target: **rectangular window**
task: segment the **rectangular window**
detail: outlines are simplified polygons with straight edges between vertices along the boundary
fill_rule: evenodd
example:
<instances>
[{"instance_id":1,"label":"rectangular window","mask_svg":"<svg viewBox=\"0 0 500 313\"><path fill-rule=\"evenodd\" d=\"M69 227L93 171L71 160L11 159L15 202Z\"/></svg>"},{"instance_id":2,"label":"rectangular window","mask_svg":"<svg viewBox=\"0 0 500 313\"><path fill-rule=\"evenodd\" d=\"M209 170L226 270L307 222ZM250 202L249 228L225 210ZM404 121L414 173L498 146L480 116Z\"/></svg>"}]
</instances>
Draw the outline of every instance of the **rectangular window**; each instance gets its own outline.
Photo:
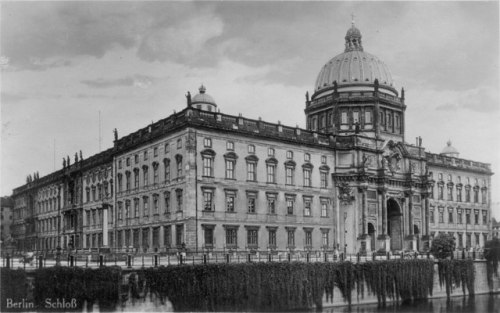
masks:
<instances>
[{"instance_id":1,"label":"rectangular window","mask_svg":"<svg viewBox=\"0 0 500 313\"><path fill-rule=\"evenodd\" d=\"M154 184L158 184L159 180L158 169L158 164L156 163L157 164L153 166L154 182Z\"/></svg>"},{"instance_id":2,"label":"rectangular window","mask_svg":"<svg viewBox=\"0 0 500 313\"><path fill-rule=\"evenodd\" d=\"M474 203L478 203L479 202L479 198L478 193L479 195L479 191L476 187L476 189L474 189Z\"/></svg>"},{"instance_id":3,"label":"rectangular window","mask_svg":"<svg viewBox=\"0 0 500 313\"><path fill-rule=\"evenodd\" d=\"M324 247L328 247L329 245L329 231L327 230L322 230L322 246Z\"/></svg>"},{"instance_id":4,"label":"rectangular window","mask_svg":"<svg viewBox=\"0 0 500 313\"><path fill-rule=\"evenodd\" d=\"M365 124L371 124L372 122L372 112L367 110L366 112L365 110Z\"/></svg>"},{"instance_id":5,"label":"rectangular window","mask_svg":"<svg viewBox=\"0 0 500 313\"><path fill-rule=\"evenodd\" d=\"M295 199L291 198L287 198L286 202L287 204L287 215L294 215Z\"/></svg>"},{"instance_id":6,"label":"rectangular window","mask_svg":"<svg viewBox=\"0 0 500 313\"><path fill-rule=\"evenodd\" d=\"M130 166L130 159L128 156L126 159L126 166Z\"/></svg>"},{"instance_id":7,"label":"rectangular window","mask_svg":"<svg viewBox=\"0 0 500 313\"><path fill-rule=\"evenodd\" d=\"M312 200L309 198L305 198L304 201L304 216L311 216L311 204Z\"/></svg>"},{"instance_id":8,"label":"rectangular window","mask_svg":"<svg viewBox=\"0 0 500 313\"><path fill-rule=\"evenodd\" d=\"M170 161L167 159L165 159L164 162L164 180L167 182L171 181L170 180Z\"/></svg>"},{"instance_id":9,"label":"rectangular window","mask_svg":"<svg viewBox=\"0 0 500 313\"><path fill-rule=\"evenodd\" d=\"M289 159L293 159L293 151L288 150L286 153L286 158Z\"/></svg>"},{"instance_id":10,"label":"rectangular window","mask_svg":"<svg viewBox=\"0 0 500 313\"><path fill-rule=\"evenodd\" d=\"M158 195L156 194L154 195L153 196L153 210L154 214L159 214L159 206Z\"/></svg>"},{"instance_id":11,"label":"rectangular window","mask_svg":"<svg viewBox=\"0 0 500 313\"><path fill-rule=\"evenodd\" d=\"M177 149L181 149L182 147L182 138L178 138L180 139L177 139Z\"/></svg>"},{"instance_id":12,"label":"rectangular window","mask_svg":"<svg viewBox=\"0 0 500 313\"><path fill-rule=\"evenodd\" d=\"M267 198L268 213L271 214L276 214L276 195L272 194L274 195L268 195Z\"/></svg>"},{"instance_id":13,"label":"rectangular window","mask_svg":"<svg viewBox=\"0 0 500 313\"><path fill-rule=\"evenodd\" d=\"M167 247L171 247L172 243L171 228L171 226L164 226L164 246Z\"/></svg>"},{"instance_id":14,"label":"rectangular window","mask_svg":"<svg viewBox=\"0 0 500 313\"><path fill-rule=\"evenodd\" d=\"M184 242L183 236L184 234L184 229L183 225L176 225L176 245L181 247Z\"/></svg>"},{"instance_id":15,"label":"rectangular window","mask_svg":"<svg viewBox=\"0 0 500 313\"><path fill-rule=\"evenodd\" d=\"M139 199L137 198L135 199L134 200L134 217L139 217Z\"/></svg>"},{"instance_id":16,"label":"rectangular window","mask_svg":"<svg viewBox=\"0 0 500 313\"><path fill-rule=\"evenodd\" d=\"M458 236L458 248L463 248L463 236L460 232L457 236Z\"/></svg>"},{"instance_id":17,"label":"rectangular window","mask_svg":"<svg viewBox=\"0 0 500 313\"><path fill-rule=\"evenodd\" d=\"M167 191L165 192L164 193L164 204L165 214L169 214L171 210L170 209L170 193L171 192Z\"/></svg>"},{"instance_id":18,"label":"rectangular window","mask_svg":"<svg viewBox=\"0 0 500 313\"><path fill-rule=\"evenodd\" d=\"M269 228L268 231L268 242L269 248L276 248L277 243L276 236L276 229L274 228Z\"/></svg>"},{"instance_id":19,"label":"rectangular window","mask_svg":"<svg viewBox=\"0 0 500 313\"><path fill-rule=\"evenodd\" d=\"M466 215L466 224L471 224L471 219L470 212L467 212Z\"/></svg>"},{"instance_id":20,"label":"rectangular window","mask_svg":"<svg viewBox=\"0 0 500 313\"><path fill-rule=\"evenodd\" d=\"M135 164L138 164L139 162L139 155L137 154L134 155L134 160Z\"/></svg>"},{"instance_id":21,"label":"rectangular window","mask_svg":"<svg viewBox=\"0 0 500 313\"><path fill-rule=\"evenodd\" d=\"M444 213L442 209L440 209L439 212L439 223L444 223Z\"/></svg>"},{"instance_id":22,"label":"rectangular window","mask_svg":"<svg viewBox=\"0 0 500 313\"><path fill-rule=\"evenodd\" d=\"M138 188L139 186L139 170L137 169L135 170L134 171L134 188Z\"/></svg>"},{"instance_id":23,"label":"rectangular window","mask_svg":"<svg viewBox=\"0 0 500 313\"><path fill-rule=\"evenodd\" d=\"M148 160L148 151L146 151L148 150L144 151L143 156L144 160Z\"/></svg>"},{"instance_id":24,"label":"rectangular window","mask_svg":"<svg viewBox=\"0 0 500 313\"><path fill-rule=\"evenodd\" d=\"M479 211L477 210L475 210L475 217L474 222L475 220L475 225L478 225L479 223Z\"/></svg>"},{"instance_id":25,"label":"rectangular window","mask_svg":"<svg viewBox=\"0 0 500 313\"><path fill-rule=\"evenodd\" d=\"M289 166L287 166L286 169L286 185L294 185L294 176L295 169L293 167Z\"/></svg>"},{"instance_id":26,"label":"rectangular window","mask_svg":"<svg viewBox=\"0 0 500 313\"><path fill-rule=\"evenodd\" d=\"M234 171L234 167L235 161L233 160L227 160L225 161L226 169L226 179L233 179L235 178Z\"/></svg>"},{"instance_id":27,"label":"rectangular window","mask_svg":"<svg viewBox=\"0 0 500 313\"><path fill-rule=\"evenodd\" d=\"M292 248L296 247L295 246L295 229L287 228L287 247Z\"/></svg>"},{"instance_id":28,"label":"rectangular window","mask_svg":"<svg viewBox=\"0 0 500 313\"><path fill-rule=\"evenodd\" d=\"M119 160L118 163L118 169L122 169L122 160Z\"/></svg>"},{"instance_id":29,"label":"rectangular window","mask_svg":"<svg viewBox=\"0 0 500 313\"><path fill-rule=\"evenodd\" d=\"M304 169L303 170L303 179L304 179L303 183L305 187L311 187L311 169L306 168Z\"/></svg>"},{"instance_id":30,"label":"rectangular window","mask_svg":"<svg viewBox=\"0 0 500 313\"><path fill-rule=\"evenodd\" d=\"M148 167L144 167L143 170L143 186L148 186L149 184L149 174Z\"/></svg>"},{"instance_id":31,"label":"rectangular window","mask_svg":"<svg viewBox=\"0 0 500 313\"><path fill-rule=\"evenodd\" d=\"M448 212L448 222L449 224L453 224L453 213L450 209Z\"/></svg>"},{"instance_id":32,"label":"rectangular window","mask_svg":"<svg viewBox=\"0 0 500 313\"><path fill-rule=\"evenodd\" d=\"M250 154L254 154L255 152L255 146L253 145L248 145L248 153Z\"/></svg>"},{"instance_id":33,"label":"rectangular window","mask_svg":"<svg viewBox=\"0 0 500 313\"><path fill-rule=\"evenodd\" d=\"M170 150L170 148L169 143L165 143L164 148L164 153L167 154Z\"/></svg>"},{"instance_id":34,"label":"rectangular window","mask_svg":"<svg viewBox=\"0 0 500 313\"><path fill-rule=\"evenodd\" d=\"M274 164L267 164L267 183L275 183L276 181L275 176L276 172L275 174L276 165Z\"/></svg>"},{"instance_id":35,"label":"rectangular window","mask_svg":"<svg viewBox=\"0 0 500 313\"><path fill-rule=\"evenodd\" d=\"M207 148L211 148L212 146L212 142L211 138L204 138L204 147Z\"/></svg>"},{"instance_id":36,"label":"rectangular window","mask_svg":"<svg viewBox=\"0 0 500 313\"><path fill-rule=\"evenodd\" d=\"M453 201L452 187L450 185L447 189L447 200L449 201Z\"/></svg>"},{"instance_id":37,"label":"rectangular window","mask_svg":"<svg viewBox=\"0 0 500 313\"><path fill-rule=\"evenodd\" d=\"M251 195L252 196L247 195L248 199L247 198L248 206L248 213L256 213L256 200L255 196Z\"/></svg>"},{"instance_id":38,"label":"rectangular window","mask_svg":"<svg viewBox=\"0 0 500 313\"><path fill-rule=\"evenodd\" d=\"M154 147L153 152L154 157L157 157L158 155L158 147Z\"/></svg>"},{"instance_id":39,"label":"rectangular window","mask_svg":"<svg viewBox=\"0 0 500 313\"><path fill-rule=\"evenodd\" d=\"M321 204L321 217L328 217L328 205L327 201L322 201Z\"/></svg>"},{"instance_id":40,"label":"rectangular window","mask_svg":"<svg viewBox=\"0 0 500 313\"><path fill-rule=\"evenodd\" d=\"M254 229L252 228L247 230L247 244L249 248L257 248L258 246L258 229Z\"/></svg>"},{"instance_id":41,"label":"rectangular window","mask_svg":"<svg viewBox=\"0 0 500 313\"><path fill-rule=\"evenodd\" d=\"M341 123L344 124L348 124L347 112L343 111L342 113L341 111Z\"/></svg>"},{"instance_id":42,"label":"rectangular window","mask_svg":"<svg viewBox=\"0 0 500 313\"><path fill-rule=\"evenodd\" d=\"M205 247L209 248L214 246L214 228L212 227L205 226L204 229L204 235Z\"/></svg>"},{"instance_id":43,"label":"rectangular window","mask_svg":"<svg viewBox=\"0 0 500 313\"><path fill-rule=\"evenodd\" d=\"M438 185L438 200L443 200L444 198L444 189L443 185Z\"/></svg>"},{"instance_id":44,"label":"rectangular window","mask_svg":"<svg viewBox=\"0 0 500 313\"><path fill-rule=\"evenodd\" d=\"M307 248L311 248L312 246L312 230L308 229L306 229L304 230L305 236L305 247Z\"/></svg>"},{"instance_id":45,"label":"rectangular window","mask_svg":"<svg viewBox=\"0 0 500 313\"><path fill-rule=\"evenodd\" d=\"M226 211L229 212L234 212L235 210L235 193L232 192L228 193L230 192L226 193Z\"/></svg>"},{"instance_id":46,"label":"rectangular window","mask_svg":"<svg viewBox=\"0 0 500 313\"><path fill-rule=\"evenodd\" d=\"M462 190L461 188L457 188L457 202L461 202L462 200Z\"/></svg>"},{"instance_id":47,"label":"rectangular window","mask_svg":"<svg viewBox=\"0 0 500 313\"><path fill-rule=\"evenodd\" d=\"M465 200L466 202L470 202L470 190L468 187L466 190L466 196Z\"/></svg>"},{"instance_id":48,"label":"rectangular window","mask_svg":"<svg viewBox=\"0 0 500 313\"><path fill-rule=\"evenodd\" d=\"M327 188L328 186L328 174L327 172L321 171L320 174L321 188Z\"/></svg>"},{"instance_id":49,"label":"rectangular window","mask_svg":"<svg viewBox=\"0 0 500 313\"><path fill-rule=\"evenodd\" d=\"M227 141L226 144L226 149L230 151L233 151L234 149L234 142L230 141Z\"/></svg>"},{"instance_id":50,"label":"rectangular window","mask_svg":"<svg viewBox=\"0 0 500 313\"><path fill-rule=\"evenodd\" d=\"M429 211L430 223L434 223L433 224L435 223L434 214L434 210L431 210Z\"/></svg>"},{"instance_id":51,"label":"rectangular window","mask_svg":"<svg viewBox=\"0 0 500 313\"><path fill-rule=\"evenodd\" d=\"M310 162L311 158L310 154L309 153L305 153L304 156L304 161L306 162Z\"/></svg>"},{"instance_id":52,"label":"rectangular window","mask_svg":"<svg viewBox=\"0 0 500 313\"><path fill-rule=\"evenodd\" d=\"M182 159L183 158L178 158L177 161L177 178L181 177L183 172Z\"/></svg>"},{"instance_id":53,"label":"rectangular window","mask_svg":"<svg viewBox=\"0 0 500 313\"><path fill-rule=\"evenodd\" d=\"M358 123L358 124L360 123L359 118L359 113L358 111L354 111L353 114L353 122L354 124Z\"/></svg>"},{"instance_id":54,"label":"rectangular window","mask_svg":"<svg viewBox=\"0 0 500 313\"><path fill-rule=\"evenodd\" d=\"M327 157L323 155L322 157L321 155L321 162L322 164L326 164L327 162Z\"/></svg>"},{"instance_id":55,"label":"rectangular window","mask_svg":"<svg viewBox=\"0 0 500 313\"><path fill-rule=\"evenodd\" d=\"M458 224L462 224L463 223L462 218L462 211L459 209L457 209L457 222Z\"/></svg>"},{"instance_id":56,"label":"rectangular window","mask_svg":"<svg viewBox=\"0 0 500 313\"><path fill-rule=\"evenodd\" d=\"M250 162L248 162L247 165L247 180L250 181L256 181L256 163Z\"/></svg>"},{"instance_id":57,"label":"rectangular window","mask_svg":"<svg viewBox=\"0 0 500 313\"><path fill-rule=\"evenodd\" d=\"M122 202L118 202L118 209L117 207L118 213L118 220L122 220L123 218L123 211L122 213L123 208L123 204Z\"/></svg>"},{"instance_id":58,"label":"rectangular window","mask_svg":"<svg viewBox=\"0 0 500 313\"><path fill-rule=\"evenodd\" d=\"M211 191L205 190L204 192L203 190L204 206L204 210L207 211L212 211L213 209L213 192Z\"/></svg>"},{"instance_id":59,"label":"rectangular window","mask_svg":"<svg viewBox=\"0 0 500 313\"><path fill-rule=\"evenodd\" d=\"M130 218L130 200L126 200L125 205L125 216L127 219Z\"/></svg>"},{"instance_id":60,"label":"rectangular window","mask_svg":"<svg viewBox=\"0 0 500 313\"><path fill-rule=\"evenodd\" d=\"M275 153L275 149L273 148L268 148L268 156L270 157L274 157Z\"/></svg>"},{"instance_id":61,"label":"rectangular window","mask_svg":"<svg viewBox=\"0 0 500 313\"><path fill-rule=\"evenodd\" d=\"M182 211L183 194L182 190L181 189L177 189L176 192L177 207L177 211Z\"/></svg>"},{"instance_id":62,"label":"rectangular window","mask_svg":"<svg viewBox=\"0 0 500 313\"><path fill-rule=\"evenodd\" d=\"M483 225L486 225L487 223L487 211L483 211Z\"/></svg>"},{"instance_id":63,"label":"rectangular window","mask_svg":"<svg viewBox=\"0 0 500 313\"><path fill-rule=\"evenodd\" d=\"M209 177L213 177L213 158L209 157L203 157L203 176Z\"/></svg>"},{"instance_id":64,"label":"rectangular window","mask_svg":"<svg viewBox=\"0 0 500 313\"><path fill-rule=\"evenodd\" d=\"M149 216L149 199L148 197L144 197L143 200L143 215L145 216Z\"/></svg>"},{"instance_id":65,"label":"rectangular window","mask_svg":"<svg viewBox=\"0 0 500 313\"><path fill-rule=\"evenodd\" d=\"M233 227L226 227L226 247L229 248L236 248L237 246L237 228Z\"/></svg>"}]
</instances>

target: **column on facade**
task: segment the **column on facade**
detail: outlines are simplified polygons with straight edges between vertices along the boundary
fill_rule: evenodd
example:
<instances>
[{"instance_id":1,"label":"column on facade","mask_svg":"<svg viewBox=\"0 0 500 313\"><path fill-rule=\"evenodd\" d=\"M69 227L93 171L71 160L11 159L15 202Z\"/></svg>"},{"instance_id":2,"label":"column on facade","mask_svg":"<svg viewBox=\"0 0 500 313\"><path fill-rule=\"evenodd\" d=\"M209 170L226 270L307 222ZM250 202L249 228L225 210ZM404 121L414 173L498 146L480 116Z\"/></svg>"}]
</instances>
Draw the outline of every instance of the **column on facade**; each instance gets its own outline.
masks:
<instances>
[{"instance_id":1,"label":"column on facade","mask_svg":"<svg viewBox=\"0 0 500 313\"><path fill-rule=\"evenodd\" d=\"M366 221L367 201L367 194L366 196L367 190L368 185L363 185L359 188L362 194L362 224L361 235L365 235L367 233L366 230Z\"/></svg>"},{"instance_id":2,"label":"column on facade","mask_svg":"<svg viewBox=\"0 0 500 313\"><path fill-rule=\"evenodd\" d=\"M409 228L409 232L408 232L410 236L414 235L413 218L413 195L412 191L407 193L408 197L408 218Z\"/></svg>"},{"instance_id":3,"label":"column on facade","mask_svg":"<svg viewBox=\"0 0 500 313\"><path fill-rule=\"evenodd\" d=\"M382 220L382 235L387 235L387 192L387 188L382 187L378 190L381 196Z\"/></svg>"},{"instance_id":4,"label":"column on facade","mask_svg":"<svg viewBox=\"0 0 500 313\"><path fill-rule=\"evenodd\" d=\"M103 204L102 207L102 215L103 217L102 222L102 226L103 240L102 244L104 247L108 247L108 215L109 205L105 204Z\"/></svg>"},{"instance_id":5,"label":"column on facade","mask_svg":"<svg viewBox=\"0 0 500 313\"><path fill-rule=\"evenodd\" d=\"M425 236L428 236L429 234L429 213L428 215L429 209L429 201L430 203L429 197L429 193L427 193L425 194L424 205L424 227L424 232Z\"/></svg>"}]
</instances>

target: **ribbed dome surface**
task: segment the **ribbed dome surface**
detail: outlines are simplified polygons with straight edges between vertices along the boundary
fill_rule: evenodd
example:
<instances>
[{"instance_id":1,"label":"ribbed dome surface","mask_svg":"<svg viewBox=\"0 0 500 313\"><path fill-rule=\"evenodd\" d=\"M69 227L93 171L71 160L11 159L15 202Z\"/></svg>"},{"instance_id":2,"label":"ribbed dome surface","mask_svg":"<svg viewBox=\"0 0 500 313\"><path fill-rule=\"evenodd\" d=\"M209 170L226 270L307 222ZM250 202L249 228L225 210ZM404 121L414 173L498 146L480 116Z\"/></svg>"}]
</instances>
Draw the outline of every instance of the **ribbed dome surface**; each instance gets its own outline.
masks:
<instances>
[{"instance_id":1,"label":"ribbed dome surface","mask_svg":"<svg viewBox=\"0 0 500 313\"><path fill-rule=\"evenodd\" d=\"M458 151L457 149L453 147L451 141L448 141L446 146L443 149L441 153L441 154L449 156L453 156L458 157L459 152Z\"/></svg>"},{"instance_id":2,"label":"ribbed dome surface","mask_svg":"<svg viewBox=\"0 0 500 313\"><path fill-rule=\"evenodd\" d=\"M384 85L393 88L393 82L391 74L387 66L379 59L375 56L363 51L356 50L342 53L333 58L325 64L318 75L315 86L315 92L333 86L333 82L337 81L338 86L349 84L373 84L377 78L380 85Z\"/></svg>"},{"instance_id":3,"label":"ribbed dome surface","mask_svg":"<svg viewBox=\"0 0 500 313\"><path fill-rule=\"evenodd\" d=\"M216 106L217 106L215 100L209 95L205 93L206 89L203 85L199 88L199 91L200 93L194 96L191 103L194 105L195 104L210 104Z\"/></svg>"}]
</instances>

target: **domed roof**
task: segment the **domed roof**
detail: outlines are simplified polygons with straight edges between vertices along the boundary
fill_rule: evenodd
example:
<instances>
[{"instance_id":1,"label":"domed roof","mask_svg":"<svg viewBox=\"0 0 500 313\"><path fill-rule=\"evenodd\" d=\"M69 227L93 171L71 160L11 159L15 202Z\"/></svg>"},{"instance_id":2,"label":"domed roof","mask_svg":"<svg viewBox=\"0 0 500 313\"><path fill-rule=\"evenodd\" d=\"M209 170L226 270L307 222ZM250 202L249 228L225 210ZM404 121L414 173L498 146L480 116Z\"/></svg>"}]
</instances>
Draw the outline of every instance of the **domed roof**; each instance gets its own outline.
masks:
<instances>
[{"instance_id":1,"label":"domed roof","mask_svg":"<svg viewBox=\"0 0 500 313\"><path fill-rule=\"evenodd\" d=\"M373 90L373 85L377 79L381 88L385 87L394 94L397 93L394 87L393 79L388 67L378 57L363 51L361 32L353 24L347 32L345 38L345 51L329 60L322 68L317 77L315 87L315 94L318 94L327 89L331 89L334 85L335 80L339 89L348 86L366 87L370 86L369 90Z\"/></svg>"},{"instance_id":2,"label":"domed roof","mask_svg":"<svg viewBox=\"0 0 500 313\"><path fill-rule=\"evenodd\" d=\"M448 156L457 157L458 157L459 153L458 150L453 147L451 142L450 139L447 143L447 146L445 146L440 154Z\"/></svg>"},{"instance_id":3,"label":"domed roof","mask_svg":"<svg viewBox=\"0 0 500 313\"><path fill-rule=\"evenodd\" d=\"M206 88L202 85L199 88L199 94L195 95L192 99L191 103L194 105L195 104L208 104L212 105L217 106L215 100L209 95L204 92L206 92Z\"/></svg>"}]
</instances>

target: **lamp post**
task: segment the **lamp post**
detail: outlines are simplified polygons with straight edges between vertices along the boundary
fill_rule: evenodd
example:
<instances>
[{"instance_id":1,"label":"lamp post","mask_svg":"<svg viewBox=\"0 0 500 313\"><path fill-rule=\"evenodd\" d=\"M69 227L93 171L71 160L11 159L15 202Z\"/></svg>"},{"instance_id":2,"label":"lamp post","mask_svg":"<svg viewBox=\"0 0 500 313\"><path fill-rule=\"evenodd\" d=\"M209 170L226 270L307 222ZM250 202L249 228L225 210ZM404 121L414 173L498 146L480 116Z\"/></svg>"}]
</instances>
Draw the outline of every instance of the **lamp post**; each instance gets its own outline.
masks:
<instances>
[{"instance_id":1,"label":"lamp post","mask_svg":"<svg viewBox=\"0 0 500 313\"><path fill-rule=\"evenodd\" d=\"M347 230L346 226L347 212L344 212L344 260L346 257L347 245L346 238Z\"/></svg>"}]
</instances>

